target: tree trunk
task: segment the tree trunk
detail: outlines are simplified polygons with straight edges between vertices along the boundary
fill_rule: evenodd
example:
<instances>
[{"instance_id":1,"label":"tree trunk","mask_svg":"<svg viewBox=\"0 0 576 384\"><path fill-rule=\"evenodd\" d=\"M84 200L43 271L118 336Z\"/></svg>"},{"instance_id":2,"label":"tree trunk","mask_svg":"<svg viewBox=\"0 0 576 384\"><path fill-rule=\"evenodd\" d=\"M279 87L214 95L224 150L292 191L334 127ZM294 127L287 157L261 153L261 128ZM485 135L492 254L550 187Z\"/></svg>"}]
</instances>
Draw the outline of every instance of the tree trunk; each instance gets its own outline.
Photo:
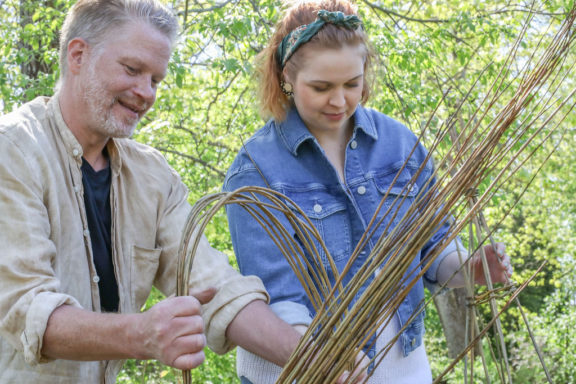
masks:
<instances>
[{"instance_id":1,"label":"tree trunk","mask_svg":"<svg viewBox=\"0 0 576 384\"><path fill-rule=\"evenodd\" d=\"M27 39L21 39L19 43L20 48L22 51L29 52L29 59L20 64L21 72L26 75L31 79L37 79L40 73L48 74L53 72L52 68L43 58L44 52L53 49L57 49L59 44L57 36L54 37L47 46L41 40L39 43L39 49L34 50L31 42ZM33 17L34 13L38 7L54 7L54 1L50 0L38 2L27 0L21 0L19 13L21 30L24 30L25 26L34 22ZM40 35L32 38L35 39L41 39Z\"/></svg>"}]
</instances>

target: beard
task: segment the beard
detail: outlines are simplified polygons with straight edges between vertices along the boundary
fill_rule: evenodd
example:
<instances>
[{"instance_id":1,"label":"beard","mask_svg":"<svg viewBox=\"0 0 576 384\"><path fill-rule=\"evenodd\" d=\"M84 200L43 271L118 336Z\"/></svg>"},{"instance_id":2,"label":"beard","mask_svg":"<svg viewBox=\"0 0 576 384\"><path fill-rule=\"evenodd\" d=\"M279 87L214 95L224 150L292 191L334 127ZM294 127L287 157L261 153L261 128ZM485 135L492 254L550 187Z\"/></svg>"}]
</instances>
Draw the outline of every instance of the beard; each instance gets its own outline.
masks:
<instances>
[{"instance_id":1,"label":"beard","mask_svg":"<svg viewBox=\"0 0 576 384\"><path fill-rule=\"evenodd\" d=\"M88 77L86 81L83 96L84 101L88 108L88 117L92 123L93 129L104 136L118 138L123 138L130 137L134 131L140 119L141 118L119 118L113 114L113 109L115 105L119 103L118 97L112 96L107 90L106 83L96 73L94 64L88 69Z\"/></svg>"}]
</instances>

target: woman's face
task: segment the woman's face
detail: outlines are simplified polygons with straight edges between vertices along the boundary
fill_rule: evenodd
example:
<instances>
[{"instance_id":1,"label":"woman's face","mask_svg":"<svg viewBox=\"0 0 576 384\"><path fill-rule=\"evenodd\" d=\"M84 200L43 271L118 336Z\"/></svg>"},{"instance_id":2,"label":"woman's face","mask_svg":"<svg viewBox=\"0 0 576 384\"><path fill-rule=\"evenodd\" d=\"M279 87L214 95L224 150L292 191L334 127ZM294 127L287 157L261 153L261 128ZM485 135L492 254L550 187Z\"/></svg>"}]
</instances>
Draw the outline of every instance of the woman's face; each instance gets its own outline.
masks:
<instances>
[{"instance_id":1,"label":"woman's face","mask_svg":"<svg viewBox=\"0 0 576 384\"><path fill-rule=\"evenodd\" d=\"M309 130L314 134L320 134L341 133L345 132L348 123L362 97L364 78L365 49L362 45L356 46L347 46L337 49L323 49L319 50L313 46L305 46L301 48L303 61L300 69L292 80L285 71L286 82L291 83L293 87L293 100L300 115Z\"/></svg>"}]
</instances>

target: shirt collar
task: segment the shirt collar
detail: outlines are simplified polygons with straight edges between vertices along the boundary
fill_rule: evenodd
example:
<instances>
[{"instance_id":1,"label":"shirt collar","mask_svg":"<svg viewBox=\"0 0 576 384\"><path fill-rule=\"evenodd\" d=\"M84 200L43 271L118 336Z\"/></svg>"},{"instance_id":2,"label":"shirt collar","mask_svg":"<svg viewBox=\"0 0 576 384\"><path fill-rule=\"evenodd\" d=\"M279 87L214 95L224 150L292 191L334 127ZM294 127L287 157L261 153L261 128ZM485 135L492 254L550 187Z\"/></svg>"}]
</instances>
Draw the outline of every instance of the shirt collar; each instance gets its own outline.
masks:
<instances>
[{"instance_id":1,"label":"shirt collar","mask_svg":"<svg viewBox=\"0 0 576 384\"><path fill-rule=\"evenodd\" d=\"M58 93L57 93L49 99L49 107L50 113L69 155L73 157L80 167L82 165L83 148L67 125L63 118L60 107ZM119 155L115 139L110 139L106 146L109 155L110 165L112 170L117 173L121 167L121 159Z\"/></svg>"},{"instance_id":2,"label":"shirt collar","mask_svg":"<svg viewBox=\"0 0 576 384\"><path fill-rule=\"evenodd\" d=\"M366 135L370 137L375 141L378 139L378 135L375 122L372 118L372 115L368 113L367 109L360 105L358 106L353 117L355 120L354 135L356 135L358 131L363 131Z\"/></svg>"},{"instance_id":3,"label":"shirt collar","mask_svg":"<svg viewBox=\"0 0 576 384\"><path fill-rule=\"evenodd\" d=\"M71 156L80 164L82 163L83 148L65 122L62 115L59 102L59 97L58 93L49 99L49 110L53 121L61 137L67 152Z\"/></svg>"},{"instance_id":4,"label":"shirt collar","mask_svg":"<svg viewBox=\"0 0 576 384\"><path fill-rule=\"evenodd\" d=\"M276 123L276 127L279 135L290 152L297 157L299 147L306 141L316 141L315 137L311 134L301 118L296 108L292 107L287 113L286 119L280 123ZM367 113L364 107L359 105L356 110L352 118L355 120L354 135L357 135L357 131L362 131L374 140L377 140L378 137L374 122Z\"/></svg>"},{"instance_id":5,"label":"shirt collar","mask_svg":"<svg viewBox=\"0 0 576 384\"><path fill-rule=\"evenodd\" d=\"M288 150L295 156L297 156L298 149L302 143L310 140L315 141L314 137L307 128L301 118L296 108L292 107L287 113L286 119L283 121L275 124L279 136L283 141Z\"/></svg>"}]
</instances>

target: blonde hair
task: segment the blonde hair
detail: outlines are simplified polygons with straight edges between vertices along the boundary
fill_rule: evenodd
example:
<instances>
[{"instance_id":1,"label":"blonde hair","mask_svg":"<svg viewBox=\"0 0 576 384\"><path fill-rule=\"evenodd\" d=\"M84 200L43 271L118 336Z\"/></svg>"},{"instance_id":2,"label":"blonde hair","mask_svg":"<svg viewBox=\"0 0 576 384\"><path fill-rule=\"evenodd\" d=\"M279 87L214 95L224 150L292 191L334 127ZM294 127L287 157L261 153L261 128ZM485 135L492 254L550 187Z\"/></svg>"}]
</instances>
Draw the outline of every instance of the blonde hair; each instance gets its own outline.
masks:
<instances>
[{"instance_id":1,"label":"blonde hair","mask_svg":"<svg viewBox=\"0 0 576 384\"><path fill-rule=\"evenodd\" d=\"M277 25L275 31L271 37L267 46L257 57L257 78L259 82L258 97L259 95L261 113L264 118L272 117L277 121L283 121L286 117L287 110L292 106L292 100L281 91L280 83L283 78L282 70L277 57L277 50L284 37L299 26L309 24L314 21L319 10L326 10L332 12L339 11L347 15L357 15L357 10L348 0L319 0L317 1L300 1L293 4L286 12L284 17ZM362 28L351 30L330 24L326 24L305 46L312 45L320 48L337 49L347 45L353 46L360 45L365 47L364 84L361 101L364 104L368 99L370 94L369 80L373 53L370 48L367 36ZM285 69L293 79L305 62L301 50L297 50L286 63Z\"/></svg>"}]
</instances>

